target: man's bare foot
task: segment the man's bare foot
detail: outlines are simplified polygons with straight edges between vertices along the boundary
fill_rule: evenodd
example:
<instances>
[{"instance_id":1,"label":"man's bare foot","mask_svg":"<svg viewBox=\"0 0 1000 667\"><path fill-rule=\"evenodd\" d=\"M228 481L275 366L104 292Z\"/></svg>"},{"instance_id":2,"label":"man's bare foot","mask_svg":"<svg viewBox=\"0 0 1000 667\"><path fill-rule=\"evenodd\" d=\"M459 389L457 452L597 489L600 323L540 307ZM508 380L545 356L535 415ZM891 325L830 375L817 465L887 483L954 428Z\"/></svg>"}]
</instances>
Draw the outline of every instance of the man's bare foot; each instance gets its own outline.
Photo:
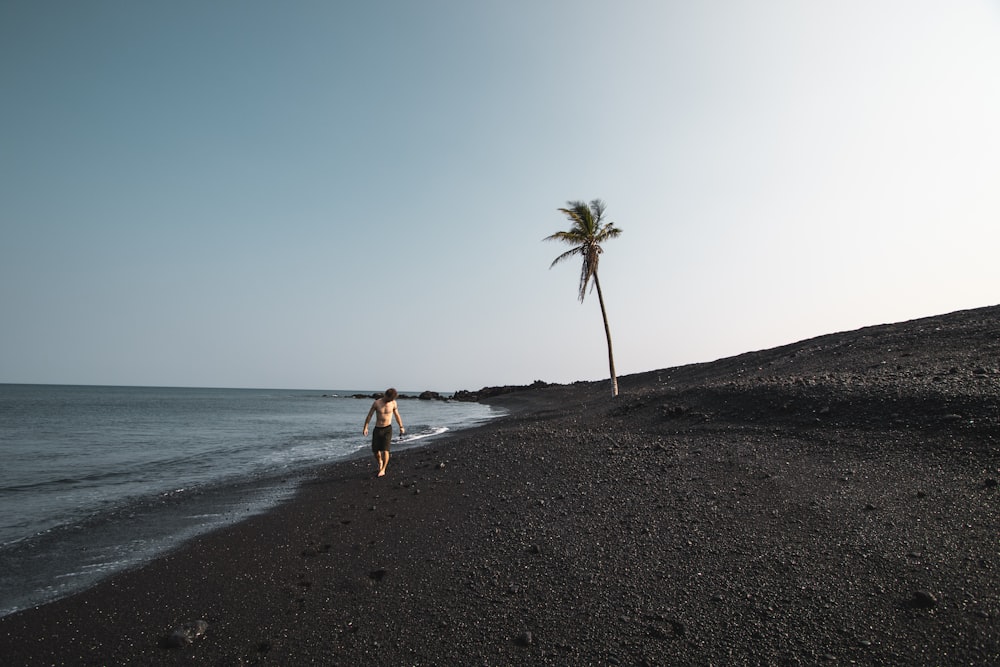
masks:
<instances>
[{"instance_id":1,"label":"man's bare foot","mask_svg":"<svg viewBox=\"0 0 1000 667\"><path fill-rule=\"evenodd\" d=\"M385 470L380 470L377 475L377 477L381 477L385 475Z\"/></svg>"}]
</instances>

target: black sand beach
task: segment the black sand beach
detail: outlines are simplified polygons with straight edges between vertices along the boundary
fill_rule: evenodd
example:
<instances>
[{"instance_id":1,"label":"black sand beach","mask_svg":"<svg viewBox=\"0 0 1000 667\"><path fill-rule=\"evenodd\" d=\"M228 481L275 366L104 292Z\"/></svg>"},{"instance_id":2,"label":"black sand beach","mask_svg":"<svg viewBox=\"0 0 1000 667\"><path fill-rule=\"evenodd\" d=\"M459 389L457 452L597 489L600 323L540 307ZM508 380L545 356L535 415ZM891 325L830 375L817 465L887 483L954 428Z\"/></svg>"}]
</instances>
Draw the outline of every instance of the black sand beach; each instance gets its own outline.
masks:
<instances>
[{"instance_id":1,"label":"black sand beach","mask_svg":"<svg viewBox=\"0 0 1000 667\"><path fill-rule=\"evenodd\" d=\"M987 665L1000 663L1000 306L822 337L724 360L620 378L621 396L612 401L607 381L534 389L490 399L512 410L512 416L393 457L386 478L374 479L368 459L329 466L294 498L268 513L203 537L141 569L121 574L82 594L0 619L0 659L4 665L515 665ZM206 633L186 647L166 647L172 629L197 620L207 621Z\"/></svg>"}]
</instances>

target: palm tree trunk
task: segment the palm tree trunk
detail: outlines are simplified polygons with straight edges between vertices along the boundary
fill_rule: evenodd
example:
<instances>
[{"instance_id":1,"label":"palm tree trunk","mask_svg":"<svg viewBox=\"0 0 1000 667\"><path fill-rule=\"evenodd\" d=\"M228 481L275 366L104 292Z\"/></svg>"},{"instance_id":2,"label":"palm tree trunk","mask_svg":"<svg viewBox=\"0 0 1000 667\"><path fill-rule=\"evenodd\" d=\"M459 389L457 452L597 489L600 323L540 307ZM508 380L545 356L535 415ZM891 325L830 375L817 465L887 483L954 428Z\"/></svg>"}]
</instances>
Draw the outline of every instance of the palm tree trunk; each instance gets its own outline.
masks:
<instances>
[{"instance_id":1,"label":"palm tree trunk","mask_svg":"<svg viewBox=\"0 0 1000 667\"><path fill-rule=\"evenodd\" d=\"M599 280L596 271L593 275L594 283L597 290L607 341L609 362L610 374L612 382L612 397L617 397L618 393L618 384L615 370L611 335L602 292Z\"/></svg>"}]
</instances>

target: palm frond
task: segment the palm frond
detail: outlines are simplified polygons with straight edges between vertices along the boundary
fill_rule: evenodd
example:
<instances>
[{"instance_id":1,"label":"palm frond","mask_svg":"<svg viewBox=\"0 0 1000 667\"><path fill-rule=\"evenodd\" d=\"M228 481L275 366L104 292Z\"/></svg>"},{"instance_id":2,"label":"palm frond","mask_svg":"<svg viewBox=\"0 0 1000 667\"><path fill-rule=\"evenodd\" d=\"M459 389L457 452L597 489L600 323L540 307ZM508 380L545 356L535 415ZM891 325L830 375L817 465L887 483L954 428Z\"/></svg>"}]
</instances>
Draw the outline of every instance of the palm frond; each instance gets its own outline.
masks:
<instances>
[{"instance_id":1,"label":"palm frond","mask_svg":"<svg viewBox=\"0 0 1000 667\"><path fill-rule=\"evenodd\" d=\"M558 241L575 245L579 245L585 241L585 238L575 231L571 230L569 231L561 231L544 238L543 240L549 240Z\"/></svg>"},{"instance_id":2,"label":"palm frond","mask_svg":"<svg viewBox=\"0 0 1000 667\"><path fill-rule=\"evenodd\" d=\"M595 199L590 202L590 208L591 214L594 219L596 226L600 226L601 221L603 220L604 212L606 208L606 204L600 199Z\"/></svg>"},{"instance_id":3,"label":"palm frond","mask_svg":"<svg viewBox=\"0 0 1000 667\"><path fill-rule=\"evenodd\" d=\"M573 248L556 257L550 265L550 269L557 264L573 256L581 253L581 248Z\"/></svg>"},{"instance_id":4,"label":"palm frond","mask_svg":"<svg viewBox=\"0 0 1000 667\"><path fill-rule=\"evenodd\" d=\"M621 236L622 230L614 226L614 223L608 223L602 228L601 228L595 236L595 241L599 243Z\"/></svg>"},{"instance_id":5,"label":"palm frond","mask_svg":"<svg viewBox=\"0 0 1000 667\"><path fill-rule=\"evenodd\" d=\"M581 303L584 303L588 285L592 284L591 280L596 270L595 266L586 260L581 263L581 271L578 298Z\"/></svg>"},{"instance_id":6,"label":"palm frond","mask_svg":"<svg viewBox=\"0 0 1000 667\"><path fill-rule=\"evenodd\" d=\"M591 209L583 201L572 201L567 203L567 208L558 210L567 216L572 224L572 228L588 236L592 235L594 228L594 221Z\"/></svg>"}]
</instances>

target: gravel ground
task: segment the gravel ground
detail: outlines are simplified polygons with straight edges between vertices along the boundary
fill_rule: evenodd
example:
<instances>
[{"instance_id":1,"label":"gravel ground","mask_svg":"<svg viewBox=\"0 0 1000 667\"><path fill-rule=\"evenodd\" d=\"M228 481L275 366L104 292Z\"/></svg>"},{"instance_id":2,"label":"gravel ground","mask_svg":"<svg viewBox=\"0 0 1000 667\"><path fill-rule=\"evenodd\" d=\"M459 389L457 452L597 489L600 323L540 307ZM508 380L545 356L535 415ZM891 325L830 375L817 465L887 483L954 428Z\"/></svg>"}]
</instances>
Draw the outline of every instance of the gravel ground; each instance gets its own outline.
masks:
<instances>
[{"instance_id":1,"label":"gravel ground","mask_svg":"<svg viewBox=\"0 0 1000 667\"><path fill-rule=\"evenodd\" d=\"M999 665L1000 661L1000 306L836 334L714 362L622 377L620 396L612 401L608 382L553 386L494 397L512 416L393 457L386 478L375 480L369 460L333 465L274 511L204 537L139 570L121 574L80 595L0 619L0 651L4 664L395 665ZM188 645L170 633L199 619L208 627Z\"/></svg>"}]
</instances>

